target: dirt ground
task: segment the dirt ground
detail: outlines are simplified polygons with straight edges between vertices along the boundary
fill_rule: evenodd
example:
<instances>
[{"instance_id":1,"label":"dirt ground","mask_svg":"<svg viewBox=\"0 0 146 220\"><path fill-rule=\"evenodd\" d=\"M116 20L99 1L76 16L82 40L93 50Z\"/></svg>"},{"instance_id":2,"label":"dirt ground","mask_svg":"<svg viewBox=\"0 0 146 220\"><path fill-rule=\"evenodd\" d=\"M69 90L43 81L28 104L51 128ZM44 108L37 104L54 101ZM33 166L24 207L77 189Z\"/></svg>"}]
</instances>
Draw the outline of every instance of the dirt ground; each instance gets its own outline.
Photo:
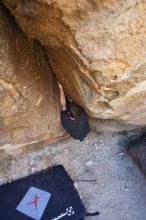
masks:
<instances>
[{"instance_id":1,"label":"dirt ground","mask_svg":"<svg viewBox=\"0 0 146 220\"><path fill-rule=\"evenodd\" d=\"M142 173L138 169L129 156L127 155L125 145L128 139L139 135L140 131L129 132L131 133L117 134L99 134L91 132L86 139L82 143L71 138L48 146L34 153L27 154L18 158L9 157L4 160L0 160L0 184L22 177L56 164L63 164L66 169L76 183L81 194L86 208L88 212L96 211L100 211L100 216L85 218L88 220L146 220L146 180Z\"/></svg>"}]
</instances>

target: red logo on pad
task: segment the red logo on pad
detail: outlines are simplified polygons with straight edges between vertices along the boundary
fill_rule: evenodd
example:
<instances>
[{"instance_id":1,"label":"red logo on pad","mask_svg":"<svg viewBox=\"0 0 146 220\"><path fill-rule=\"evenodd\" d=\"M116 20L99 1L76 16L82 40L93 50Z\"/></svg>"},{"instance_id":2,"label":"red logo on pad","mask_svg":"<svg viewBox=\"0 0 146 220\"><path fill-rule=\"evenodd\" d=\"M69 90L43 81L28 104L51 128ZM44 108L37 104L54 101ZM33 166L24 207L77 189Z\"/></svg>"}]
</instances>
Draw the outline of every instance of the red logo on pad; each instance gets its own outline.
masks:
<instances>
[{"instance_id":1,"label":"red logo on pad","mask_svg":"<svg viewBox=\"0 0 146 220\"><path fill-rule=\"evenodd\" d=\"M26 204L29 205L33 204L35 207L37 212L37 203L38 205L39 196L36 194L35 193L34 200Z\"/></svg>"}]
</instances>

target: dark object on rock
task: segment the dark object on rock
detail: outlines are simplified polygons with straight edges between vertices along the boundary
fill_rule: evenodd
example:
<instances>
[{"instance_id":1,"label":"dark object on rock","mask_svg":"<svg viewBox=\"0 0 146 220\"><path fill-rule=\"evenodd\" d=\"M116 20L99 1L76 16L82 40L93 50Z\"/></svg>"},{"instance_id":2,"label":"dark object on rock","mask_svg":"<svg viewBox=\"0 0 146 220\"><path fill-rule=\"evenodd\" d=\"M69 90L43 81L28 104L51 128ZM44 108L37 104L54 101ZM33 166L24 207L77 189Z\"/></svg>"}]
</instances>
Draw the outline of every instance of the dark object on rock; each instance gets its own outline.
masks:
<instances>
[{"instance_id":1,"label":"dark object on rock","mask_svg":"<svg viewBox=\"0 0 146 220\"><path fill-rule=\"evenodd\" d=\"M143 135L139 138L130 142L128 145L128 149L127 147L128 152L134 161L146 176L146 134L145 134Z\"/></svg>"}]
</instances>

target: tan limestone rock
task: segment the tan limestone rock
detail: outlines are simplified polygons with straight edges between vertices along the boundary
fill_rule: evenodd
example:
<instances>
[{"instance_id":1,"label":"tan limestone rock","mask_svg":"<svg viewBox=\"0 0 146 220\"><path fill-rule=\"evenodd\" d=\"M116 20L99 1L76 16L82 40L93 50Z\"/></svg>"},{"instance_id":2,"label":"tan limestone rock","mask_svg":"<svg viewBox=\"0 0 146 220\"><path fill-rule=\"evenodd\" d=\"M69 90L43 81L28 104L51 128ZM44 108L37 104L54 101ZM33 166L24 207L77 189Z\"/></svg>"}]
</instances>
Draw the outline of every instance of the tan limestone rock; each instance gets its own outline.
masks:
<instances>
[{"instance_id":1,"label":"tan limestone rock","mask_svg":"<svg viewBox=\"0 0 146 220\"><path fill-rule=\"evenodd\" d=\"M48 54L50 64L58 79L62 84L67 94L82 106L91 117L102 119L107 119L118 120L122 123L140 125L146 125L146 21L146 1L144 0L50 0L31 0L27 1L9 0L2 0L10 10L24 31L31 37L36 38L46 47Z\"/></svg>"},{"instance_id":2,"label":"tan limestone rock","mask_svg":"<svg viewBox=\"0 0 146 220\"><path fill-rule=\"evenodd\" d=\"M60 114L59 91L56 79L49 68L45 53L42 47L36 40L28 41L24 34L17 26L13 19L5 8L0 3L0 157L6 153L11 154L23 153L32 150L32 146L36 148L45 144L51 143L67 136L60 123Z\"/></svg>"}]
</instances>

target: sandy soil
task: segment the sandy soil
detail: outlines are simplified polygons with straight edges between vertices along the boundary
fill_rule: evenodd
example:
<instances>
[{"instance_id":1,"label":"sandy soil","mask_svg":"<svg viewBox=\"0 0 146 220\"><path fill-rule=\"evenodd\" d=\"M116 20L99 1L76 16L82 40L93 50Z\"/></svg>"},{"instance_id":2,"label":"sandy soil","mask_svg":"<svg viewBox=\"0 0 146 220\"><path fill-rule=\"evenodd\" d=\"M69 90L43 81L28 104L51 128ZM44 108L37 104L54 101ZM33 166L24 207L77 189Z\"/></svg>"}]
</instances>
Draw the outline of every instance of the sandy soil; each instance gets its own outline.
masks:
<instances>
[{"instance_id":1,"label":"sandy soil","mask_svg":"<svg viewBox=\"0 0 146 220\"><path fill-rule=\"evenodd\" d=\"M4 160L0 160L0 184L2 184L46 168L52 165L59 164L63 164L66 169L76 183L81 194L87 211L91 212L96 210L100 211L100 216L92 217L88 217L87 220L146 220L146 180L142 173L138 169L129 156L127 155L125 145L128 139L139 135L140 130L128 133L120 134L97 134L92 131L82 143L71 138L54 144L34 153L32 153L16 158L9 157Z\"/></svg>"}]
</instances>

